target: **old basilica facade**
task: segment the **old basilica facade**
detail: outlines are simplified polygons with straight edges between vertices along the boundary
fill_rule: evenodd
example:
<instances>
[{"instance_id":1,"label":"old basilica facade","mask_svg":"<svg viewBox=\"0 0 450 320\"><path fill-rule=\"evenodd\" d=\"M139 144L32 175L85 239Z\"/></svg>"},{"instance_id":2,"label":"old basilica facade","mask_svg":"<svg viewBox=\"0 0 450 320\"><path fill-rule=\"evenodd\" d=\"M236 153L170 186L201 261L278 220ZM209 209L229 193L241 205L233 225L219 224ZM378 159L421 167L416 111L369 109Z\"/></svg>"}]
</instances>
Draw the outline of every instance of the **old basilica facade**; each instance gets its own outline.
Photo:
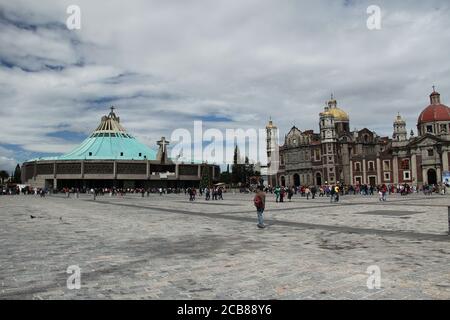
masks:
<instances>
[{"instance_id":1,"label":"old basilica facade","mask_svg":"<svg viewBox=\"0 0 450 320\"><path fill-rule=\"evenodd\" d=\"M419 115L417 125L418 136L414 136L413 130L408 137L405 120L399 114L393 119L393 137L382 137L367 128L357 131L350 131L350 120L348 114L338 107L336 100L332 97L320 114L320 132L316 133L312 130L302 131L295 126L285 135L283 144L279 147L275 140L278 135L277 128L271 120L266 127L268 140L268 171L274 173L268 176L268 185L292 186L334 184L356 185L361 184L375 185L386 184L406 184L418 186L442 183L444 173L448 174L450 162L450 108L441 103L440 94L434 90L430 95L430 103Z\"/></svg>"}]
</instances>

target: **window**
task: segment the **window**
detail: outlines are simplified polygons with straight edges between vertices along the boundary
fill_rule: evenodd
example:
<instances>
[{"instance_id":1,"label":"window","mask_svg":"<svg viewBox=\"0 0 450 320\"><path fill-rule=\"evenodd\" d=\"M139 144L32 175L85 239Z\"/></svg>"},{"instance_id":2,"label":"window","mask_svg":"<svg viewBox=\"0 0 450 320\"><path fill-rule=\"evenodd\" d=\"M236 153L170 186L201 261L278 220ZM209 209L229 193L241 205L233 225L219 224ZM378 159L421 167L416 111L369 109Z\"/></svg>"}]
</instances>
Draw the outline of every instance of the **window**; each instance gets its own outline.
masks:
<instances>
[{"instance_id":1,"label":"window","mask_svg":"<svg viewBox=\"0 0 450 320\"><path fill-rule=\"evenodd\" d=\"M385 172L384 175L384 181L390 181L390 173L389 172Z\"/></svg>"},{"instance_id":2,"label":"window","mask_svg":"<svg viewBox=\"0 0 450 320\"><path fill-rule=\"evenodd\" d=\"M143 156L142 155L142 153L139 153L139 157Z\"/></svg>"},{"instance_id":3,"label":"window","mask_svg":"<svg viewBox=\"0 0 450 320\"><path fill-rule=\"evenodd\" d=\"M410 160L408 159L403 159L401 162L401 169L404 170L409 170L410 168Z\"/></svg>"},{"instance_id":4,"label":"window","mask_svg":"<svg viewBox=\"0 0 450 320\"><path fill-rule=\"evenodd\" d=\"M356 162L355 165L355 171L361 171L361 163L360 162Z\"/></svg>"},{"instance_id":5,"label":"window","mask_svg":"<svg viewBox=\"0 0 450 320\"><path fill-rule=\"evenodd\" d=\"M428 125L427 127L426 125L426 129L427 133L433 133L433 126L432 125Z\"/></svg>"},{"instance_id":6,"label":"window","mask_svg":"<svg viewBox=\"0 0 450 320\"><path fill-rule=\"evenodd\" d=\"M390 161L388 160L384 160L383 163L383 170L388 171L390 170Z\"/></svg>"},{"instance_id":7,"label":"window","mask_svg":"<svg viewBox=\"0 0 450 320\"><path fill-rule=\"evenodd\" d=\"M432 149L428 149L427 152L429 157L435 156L434 155L434 150Z\"/></svg>"},{"instance_id":8,"label":"window","mask_svg":"<svg viewBox=\"0 0 450 320\"><path fill-rule=\"evenodd\" d=\"M440 127L440 129L441 127L440 132L446 133L447 131L447 125L445 124L441 124Z\"/></svg>"},{"instance_id":9,"label":"window","mask_svg":"<svg viewBox=\"0 0 450 320\"><path fill-rule=\"evenodd\" d=\"M89 152L89 156L92 156L92 152Z\"/></svg>"},{"instance_id":10,"label":"window","mask_svg":"<svg viewBox=\"0 0 450 320\"><path fill-rule=\"evenodd\" d=\"M364 141L366 144L369 140L369 137L366 133L366 135L364 135Z\"/></svg>"},{"instance_id":11,"label":"window","mask_svg":"<svg viewBox=\"0 0 450 320\"><path fill-rule=\"evenodd\" d=\"M320 150L315 150L315 161L319 161L320 159Z\"/></svg>"},{"instance_id":12,"label":"window","mask_svg":"<svg viewBox=\"0 0 450 320\"><path fill-rule=\"evenodd\" d=\"M122 153L121 151L120 156L123 156L123 152Z\"/></svg>"},{"instance_id":13,"label":"window","mask_svg":"<svg viewBox=\"0 0 450 320\"><path fill-rule=\"evenodd\" d=\"M404 170L403 175L404 180L411 180L411 178L410 171L405 171Z\"/></svg>"},{"instance_id":14,"label":"window","mask_svg":"<svg viewBox=\"0 0 450 320\"><path fill-rule=\"evenodd\" d=\"M369 160L368 165L369 170L368 168L369 171L373 171L375 170L374 166L375 168L374 164L374 161L370 161Z\"/></svg>"}]
</instances>

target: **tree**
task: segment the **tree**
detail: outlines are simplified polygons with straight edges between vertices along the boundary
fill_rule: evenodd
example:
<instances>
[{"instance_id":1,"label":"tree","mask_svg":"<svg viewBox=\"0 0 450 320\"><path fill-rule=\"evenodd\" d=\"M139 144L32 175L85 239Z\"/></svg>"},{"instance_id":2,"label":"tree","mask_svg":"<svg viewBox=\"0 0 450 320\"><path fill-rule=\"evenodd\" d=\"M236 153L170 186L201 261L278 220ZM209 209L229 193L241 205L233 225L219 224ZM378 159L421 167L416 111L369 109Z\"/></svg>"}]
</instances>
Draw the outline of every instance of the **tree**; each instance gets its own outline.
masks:
<instances>
[{"instance_id":1,"label":"tree","mask_svg":"<svg viewBox=\"0 0 450 320\"><path fill-rule=\"evenodd\" d=\"M230 184L232 179L231 173L229 172L222 172L220 176L220 182L227 183L225 184Z\"/></svg>"},{"instance_id":2,"label":"tree","mask_svg":"<svg viewBox=\"0 0 450 320\"><path fill-rule=\"evenodd\" d=\"M232 176L230 172L230 168L229 163L225 172L221 172L219 181L227 184L231 184L232 180Z\"/></svg>"},{"instance_id":3,"label":"tree","mask_svg":"<svg viewBox=\"0 0 450 320\"><path fill-rule=\"evenodd\" d=\"M211 173L207 165L202 165L201 171L201 175L200 188L202 189L208 187L210 187L211 183Z\"/></svg>"},{"instance_id":4,"label":"tree","mask_svg":"<svg viewBox=\"0 0 450 320\"><path fill-rule=\"evenodd\" d=\"M231 180L233 184L239 184L247 186L251 184L250 178L256 176L260 176L259 172L255 171L255 165L249 161L249 157L245 157L244 163L239 163L239 151L236 145L235 149L233 166L232 167Z\"/></svg>"},{"instance_id":5,"label":"tree","mask_svg":"<svg viewBox=\"0 0 450 320\"><path fill-rule=\"evenodd\" d=\"M231 177L231 181L233 184L237 184L243 182L242 179L242 172L243 172L242 168L242 164L239 163L239 151L237 145L235 146L234 155L232 169Z\"/></svg>"},{"instance_id":6,"label":"tree","mask_svg":"<svg viewBox=\"0 0 450 320\"><path fill-rule=\"evenodd\" d=\"M17 164L17 165L14 172L13 177L13 181L11 182L16 183L21 183L21 169L19 164Z\"/></svg>"},{"instance_id":7,"label":"tree","mask_svg":"<svg viewBox=\"0 0 450 320\"><path fill-rule=\"evenodd\" d=\"M3 184L5 180L6 180L10 177L9 176L8 172L7 172L3 170L1 172L0 170L0 175L1 183Z\"/></svg>"}]
</instances>

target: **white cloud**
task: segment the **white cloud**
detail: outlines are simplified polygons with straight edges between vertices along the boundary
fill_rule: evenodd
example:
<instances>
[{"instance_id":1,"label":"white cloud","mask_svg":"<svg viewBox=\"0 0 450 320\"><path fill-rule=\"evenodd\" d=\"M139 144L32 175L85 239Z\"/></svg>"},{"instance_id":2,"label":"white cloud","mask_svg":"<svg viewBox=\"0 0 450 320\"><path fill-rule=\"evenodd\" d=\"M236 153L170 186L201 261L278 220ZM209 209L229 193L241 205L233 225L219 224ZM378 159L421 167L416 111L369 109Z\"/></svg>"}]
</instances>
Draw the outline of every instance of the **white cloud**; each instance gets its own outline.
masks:
<instances>
[{"instance_id":1,"label":"white cloud","mask_svg":"<svg viewBox=\"0 0 450 320\"><path fill-rule=\"evenodd\" d=\"M68 31L61 28L67 17L66 8L72 1L0 1L0 125L3 129L0 144L16 144L29 151L48 152L67 151L75 142L53 137L55 132L72 131L87 134L94 128L111 103L117 104L117 112L126 128L153 148L160 135L168 137L174 128L192 128L195 117L214 114L233 119L233 123L211 123L218 128L233 127L263 127L270 115L280 128L282 136L293 124L302 129L318 129L318 115L330 93L334 92L340 106L350 114L352 128L369 127L384 135L390 135L394 117L399 110L405 118L409 129L415 127L418 114L427 104L432 85L437 84L444 103L450 104L450 89L448 52L450 48L450 9L447 1L378 1L383 16L382 31L369 31L366 27L368 1L224 1L133 1L124 5L123 1L78 1L82 14L81 30Z\"/></svg>"}]
</instances>

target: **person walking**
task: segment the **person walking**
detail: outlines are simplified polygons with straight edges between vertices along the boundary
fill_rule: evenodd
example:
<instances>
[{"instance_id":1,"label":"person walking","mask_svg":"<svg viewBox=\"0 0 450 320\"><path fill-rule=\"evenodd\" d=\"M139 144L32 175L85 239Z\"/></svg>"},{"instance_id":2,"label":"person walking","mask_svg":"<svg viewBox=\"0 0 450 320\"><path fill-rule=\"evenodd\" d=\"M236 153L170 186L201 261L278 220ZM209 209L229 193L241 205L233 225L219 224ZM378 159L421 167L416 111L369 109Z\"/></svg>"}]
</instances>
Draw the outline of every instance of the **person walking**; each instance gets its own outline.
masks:
<instances>
[{"instance_id":1,"label":"person walking","mask_svg":"<svg viewBox=\"0 0 450 320\"><path fill-rule=\"evenodd\" d=\"M278 185L275 189L274 194L275 192L276 199L277 204L279 201L280 193L281 191L279 186Z\"/></svg>"},{"instance_id":2,"label":"person walking","mask_svg":"<svg viewBox=\"0 0 450 320\"><path fill-rule=\"evenodd\" d=\"M331 204L334 200L335 196L335 190L334 186L330 186L330 192L329 190L330 196L330 202Z\"/></svg>"},{"instance_id":3,"label":"person walking","mask_svg":"<svg viewBox=\"0 0 450 320\"><path fill-rule=\"evenodd\" d=\"M315 199L317 191L317 189L315 185L314 184L311 188L312 199Z\"/></svg>"},{"instance_id":4,"label":"person walking","mask_svg":"<svg viewBox=\"0 0 450 320\"><path fill-rule=\"evenodd\" d=\"M336 185L334 189L335 191L335 202L339 202L339 197L340 189L338 185Z\"/></svg>"},{"instance_id":5,"label":"person walking","mask_svg":"<svg viewBox=\"0 0 450 320\"><path fill-rule=\"evenodd\" d=\"M257 216L258 222L257 227L261 229L265 228L264 220L263 215L265 208L265 203L266 195L264 191L262 186L258 186L258 191L254 198L254 204L256 208L257 212Z\"/></svg>"},{"instance_id":6,"label":"person walking","mask_svg":"<svg viewBox=\"0 0 450 320\"><path fill-rule=\"evenodd\" d=\"M194 201L195 199L196 191L194 187L190 188L189 189L189 197L190 195L189 201Z\"/></svg>"},{"instance_id":7,"label":"person walking","mask_svg":"<svg viewBox=\"0 0 450 320\"><path fill-rule=\"evenodd\" d=\"M305 188L305 192L307 199L308 201L311 194L310 188L308 187Z\"/></svg>"},{"instance_id":8,"label":"person walking","mask_svg":"<svg viewBox=\"0 0 450 320\"><path fill-rule=\"evenodd\" d=\"M319 197L324 197L325 194L324 189L321 185L319 188Z\"/></svg>"},{"instance_id":9,"label":"person walking","mask_svg":"<svg viewBox=\"0 0 450 320\"><path fill-rule=\"evenodd\" d=\"M387 188L385 184L383 184L381 188L382 197L382 201L386 201Z\"/></svg>"},{"instance_id":10,"label":"person walking","mask_svg":"<svg viewBox=\"0 0 450 320\"><path fill-rule=\"evenodd\" d=\"M292 197L294 193L293 191L293 187L290 187L288 190L288 199L290 203L292 198Z\"/></svg>"}]
</instances>

